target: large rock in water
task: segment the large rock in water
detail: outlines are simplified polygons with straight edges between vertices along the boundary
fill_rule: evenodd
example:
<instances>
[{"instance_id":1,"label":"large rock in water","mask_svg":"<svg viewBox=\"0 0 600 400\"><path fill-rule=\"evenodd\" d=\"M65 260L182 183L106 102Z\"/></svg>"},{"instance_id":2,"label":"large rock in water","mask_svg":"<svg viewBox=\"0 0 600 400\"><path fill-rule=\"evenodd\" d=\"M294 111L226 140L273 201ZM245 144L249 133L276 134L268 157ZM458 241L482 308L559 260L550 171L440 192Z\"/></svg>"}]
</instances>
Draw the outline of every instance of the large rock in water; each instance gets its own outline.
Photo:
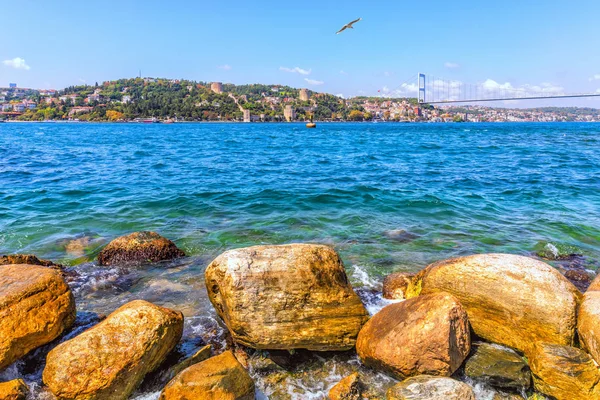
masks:
<instances>
[{"instance_id":1,"label":"large rock in water","mask_svg":"<svg viewBox=\"0 0 600 400\"><path fill-rule=\"evenodd\" d=\"M483 254L452 259L432 264L419 273L413 283L411 296L434 293L442 291L451 293L458 298L468 313L469 319L475 333L486 340L508 346L527 353L537 341L569 345L574 343L576 320L576 310L581 294L570 282L555 269L546 263L526 257L506 254Z\"/></svg>"},{"instance_id":2,"label":"large rock in water","mask_svg":"<svg viewBox=\"0 0 600 400\"><path fill-rule=\"evenodd\" d=\"M145 231L141 231L117 238L110 242L98 255L98 265L131 265L168 260L185 256L185 253L181 250L171 241L154 232Z\"/></svg>"},{"instance_id":3,"label":"large rock in water","mask_svg":"<svg viewBox=\"0 0 600 400\"><path fill-rule=\"evenodd\" d=\"M348 281L342 262L337 253L328 246L305 244L291 244L278 246L258 246L227 251L216 258L206 269L205 280L209 297L219 316L223 319L235 341L249 347L259 349L306 349L319 351L334 350L347 350L354 347L359 330L368 318L367 312Z\"/></svg>"},{"instance_id":4,"label":"large rock in water","mask_svg":"<svg viewBox=\"0 0 600 400\"><path fill-rule=\"evenodd\" d=\"M467 314L455 297L445 293L437 293L429 295L422 296L387 306L369 320L360 332L356 346L358 356L366 366L385 371L399 379L422 374L442 376L449 376L458 369L470 351L470 335Z\"/></svg>"},{"instance_id":5,"label":"large rock in water","mask_svg":"<svg viewBox=\"0 0 600 400\"><path fill-rule=\"evenodd\" d=\"M42 266L20 264L0 266L0 371L4 368L36 348L54 340L74 323L76 311L74 297L59 272Z\"/></svg>"},{"instance_id":6,"label":"large rock in water","mask_svg":"<svg viewBox=\"0 0 600 400\"><path fill-rule=\"evenodd\" d=\"M387 400L475 400L475 396L471 387L465 383L450 378L424 375L408 378L389 389L386 396Z\"/></svg>"},{"instance_id":7,"label":"large rock in water","mask_svg":"<svg viewBox=\"0 0 600 400\"><path fill-rule=\"evenodd\" d=\"M162 391L159 400L185 400L189 399L216 400L253 400L255 396L255 388L254 383L247 372L237 360L231 351L227 351L222 354L193 365L184 370L169 382Z\"/></svg>"},{"instance_id":8,"label":"large rock in water","mask_svg":"<svg viewBox=\"0 0 600 400\"><path fill-rule=\"evenodd\" d=\"M587 291L584 296L578 312L578 331L581 344L583 348L589 352L596 362L600 363L600 291Z\"/></svg>"},{"instance_id":9,"label":"large rock in water","mask_svg":"<svg viewBox=\"0 0 600 400\"><path fill-rule=\"evenodd\" d=\"M465 364L465 375L475 380L484 382L496 387L521 390L530 388L531 382L531 374L528 366L523 359L514 350L494 344L484 343L479 343L473 346L472 354Z\"/></svg>"},{"instance_id":10,"label":"large rock in water","mask_svg":"<svg viewBox=\"0 0 600 400\"><path fill-rule=\"evenodd\" d=\"M27 396L29 392L29 388L25 382L21 379L16 379L6 382L0 383L0 400L26 400Z\"/></svg>"},{"instance_id":11,"label":"large rock in water","mask_svg":"<svg viewBox=\"0 0 600 400\"><path fill-rule=\"evenodd\" d=\"M592 358L582 350L568 346L544 343L537 343L529 354L527 354L533 375L535 390L559 400L600 400L600 371Z\"/></svg>"},{"instance_id":12,"label":"large rock in water","mask_svg":"<svg viewBox=\"0 0 600 400\"><path fill-rule=\"evenodd\" d=\"M45 368L43 372L43 381L59 399L92 399L96 400L109 399L126 399L141 382L146 374L158 367L179 341L182 335L183 325L183 314L137 299L122 306L112 313L102 322L72 339L62 343L56 347L48 354Z\"/></svg>"}]
</instances>

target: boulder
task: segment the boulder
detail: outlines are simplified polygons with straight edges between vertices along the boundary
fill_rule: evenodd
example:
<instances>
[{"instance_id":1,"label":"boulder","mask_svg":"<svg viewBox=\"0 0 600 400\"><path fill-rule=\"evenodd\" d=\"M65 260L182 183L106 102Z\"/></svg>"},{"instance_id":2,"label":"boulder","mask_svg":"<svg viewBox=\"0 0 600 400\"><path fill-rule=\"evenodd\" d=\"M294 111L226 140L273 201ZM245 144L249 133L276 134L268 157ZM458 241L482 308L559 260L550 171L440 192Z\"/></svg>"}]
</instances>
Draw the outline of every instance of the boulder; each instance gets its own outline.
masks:
<instances>
[{"instance_id":1,"label":"boulder","mask_svg":"<svg viewBox=\"0 0 600 400\"><path fill-rule=\"evenodd\" d=\"M481 254L442 261L430 265L416 276L408 296L434 293L442 291L450 293L457 297L468 313L470 323L475 333L488 341L505 345L527 353L535 342L539 341L567 345L574 344L576 320L576 311L581 295L575 287L553 267L541 261L522 256L503 254Z\"/></svg>"},{"instance_id":2,"label":"boulder","mask_svg":"<svg viewBox=\"0 0 600 400\"><path fill-rule=\"evenodd\" d=\"M158 367L181 338L183 329L183 314L140 300L135 300L122 306L109 315L104 321L72 339L62 343L49 352L43 374L43 381L57 397L67 399L126 399L141 382L146 374Z\"/></svg>"},{"instance_id":3,"label":"boulder","mask_svg":"<svg viewBox=\"0 0 600 400\"><path fill-rule=\"evenodd\" d=\"M291 244L278 246L258 246L227 251L216 258L206 269L205 280L210 301L227 326L233 338L238 343L254 349L306 349L319 351L334 350L347 350L353 348L360 328L368 318L368 313L349 283L341 260L337 253L328 246L307 244Z\"/></svg>"},{"instance_id":4,"label":"boulder","mask_svg":"<svg viewBox=\"0 0 600 400\"><path fill-rule=\"evenodd\" d=\"M357 340L356 349L359 357L364 364L375 369L384 371L399 379L424 374L440 376L449 376L458 369L470 351L470 335L467 314L455 297L445 293L436 293L415 298L387 306L369 320L360 332Z\"/></svg>"},{"instance_id":5,"label":"boulder","mask_svg":"<svg viewBox=\"0 0 600 400\"><path fill-rule=\"evenodd\" d=\"M36 348L54 340L72 325L75 320L76 310L74 298L71 291L59 272L49 268L41 266L22 264L0 266L0 371L4 368Z\"/></svg>"},{"instance_id":6,"label":"boulder","mask_svg":"<svg viewBox=\"0 0 600 400\"><path fill-rule=\"evenodd\" d=\"M598 291L600 291L600 274L598 274L591 283L587 290L587 292Z\"/></svg>"},{"instance_id":7,"label":"boulder","mask_svg":"<svg viewBox=\"0 0 600 400\"><path fill-rule=\"evenodd\" d=\"M592 358L582 350L568 346L540 342L535 345L531 352L527 354L532 372L535 390L559 400L583 400L600 399L600 371Z\"/></svg>"},{"instance_id":8,"label":"boulder","mask_svg":"<svg viewBox=\"0 0 600 400\"><path fill-rule=\"evenodd\" d=\"M29 392L29 388L27 384L21 379L16 379L6 382L0 383L0 400L26 400L27 396Z\"/></svg>"},{"instance_id":9,"label":"boulder","mask_svg":"<svg viewBox=\"0 0 600 400\"><path fill-rule=\"evenodd\" d=\"M450 378L425 375L419 375L405 380L390 388L387 393L387 400L475 400L475 396L471 387L465 383Z\"/></svg>"},{"instance_id":10,"label":"boulder","mask_svg":"<svg viewBox=\"0 0 600 400\"><path fill-rule=\"evenodd\" d=\"M185 256L185 253L181 250L171 241L154 232L146 231L141 231L117 238L110 242L98 255L98 264L103 266L110 265L133 265L172 259Z\"/></svg>"},{"instance_id":11,"label":"boulder","mask_svg":"<svg viewBox=\"0 0 600 400\"><path fill-rule=\"evenodd\" d=\"M62 270L63 266L55 263L51 261L37 258L35 255L27 254L13 254L7 255L0 256L0 265L23 264L33 265L37 265L52 268L58 270Z\"/></svg>"},{"instance_id":12,"label":"boulder","mask_svg":"<svg viewBox=\"0 0 600 400\"><path fill-rule=\"evenodd\" d=\"M168 370L169 379L171 379L185 369L192 365L196 364L205 360L211 357L211 345L206 345L200 349L193 355L183 360L172 367Z\"/></svg>"},{"instance_id":13,"label":"boulder","mask_svg":"<svg viewBox=\"0 0 600 400\"><path fill-rule=\"evenodd\" d=\"M255 387L253 381L247 372L237 360L231 351L227 351L222 354L193 365L184 370L167 384L160 395L159 400L182 400L189 399L220 400L224 399L233 400L255 400Z\"/></svg>"},{"instance_id":14,"label":"boulder","mask_svg":"<svg viewBox=\"0 0 600 400\"><path fill-rule=\"evenodd\" d=\"M389 299L404 300L406 297L406 293L415 275L410 273L403 272L399 272L388 275L384 278L383 285L383 298Z\"/></svg>"},{"instance_id":15,"label":"boulder","mask_svg":"<svg viewBox=\"0 0 600 400\"><path fill-rule=\"evenodd\" d=\"M578 312L578 325L577 327L581 344L584 349L593 357L596 362L600 363L600 291L587 291L584 296Z\"/></svg>"},{"instance_id":16,"label":"boulder","mask_svg":"<svg viewBox=\"0 0 600 400\"><path fill-rule=\"evenodd\" d=\"M514 350L494 344L483 343L473 344L472 354L465 363L465 375L477 381L482 381L494 387L520 390L529 388L531 384L531 374L528 366L523 359Z\"/></svg>"},{"instance_id":17,"label":"boulder","mask_svg":"<svg viewBox=\"0 0 600 400\"><path fill-rule=\"evenodd\" d=\"M344 378L329 390L328 397L331 400L361 400L361 391L359 377L358 373L354 373Z\"/></svg>"}]
</instances>

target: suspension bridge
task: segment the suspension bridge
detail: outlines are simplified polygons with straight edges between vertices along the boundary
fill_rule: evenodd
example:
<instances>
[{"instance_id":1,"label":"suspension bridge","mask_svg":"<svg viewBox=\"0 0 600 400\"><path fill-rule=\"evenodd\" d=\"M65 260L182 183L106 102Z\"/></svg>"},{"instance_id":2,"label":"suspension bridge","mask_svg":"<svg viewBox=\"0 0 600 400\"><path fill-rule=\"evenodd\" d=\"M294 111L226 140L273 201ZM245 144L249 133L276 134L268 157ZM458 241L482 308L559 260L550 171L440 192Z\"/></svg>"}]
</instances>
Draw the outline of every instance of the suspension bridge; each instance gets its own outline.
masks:
<instances>
[{"instance_id":1,"label":"suspension bridge","mask_svg":"<svg viewBox=\"0 0 600 400\"><path fill-rule=\"evenodd\" d=\"M574 98L600 97L600 91L587 93L566 93L563 88L548 84L543 84L538 86L526 85L519 87L515 87L508 83L501 84L491 80L475 84L466 83L456 80L450 80L419 73L417 77L418 99L419 104L436 104L469 103L515 100L528 100ZM403 83L400 87L408 88L415 84Z\"/></svg>"}]
</instances>

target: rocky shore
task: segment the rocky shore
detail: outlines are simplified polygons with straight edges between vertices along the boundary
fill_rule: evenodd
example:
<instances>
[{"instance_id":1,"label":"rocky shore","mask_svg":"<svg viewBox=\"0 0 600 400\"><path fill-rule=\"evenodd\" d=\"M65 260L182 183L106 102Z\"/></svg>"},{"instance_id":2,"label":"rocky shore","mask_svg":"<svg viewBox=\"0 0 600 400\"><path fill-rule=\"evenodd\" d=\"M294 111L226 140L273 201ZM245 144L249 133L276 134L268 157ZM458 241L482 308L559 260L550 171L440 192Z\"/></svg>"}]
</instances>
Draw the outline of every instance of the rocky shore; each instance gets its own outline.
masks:
<instances>
[{"instance_id":1,"label":"rocky shore","mask_svg":"<svg viewBox=\"0 0 600 400\"><path fill-rule=\"evenodd\" d=\"M349 281L340 256L329 246L313 244L260 245L225 251L207 266L203 279L208 298L228 335L222 347L198 346L188 358L176 353L185 327L183 311L141 299L122 304L107 316L79 314L68 276L62 266L30 255L0 256L0 372L33 356L43 365L42 386L35 393L44 393L44 399L127 399L148 379L160 385L154 399L255 399L257 391L256 377L284 387L293 365L306 359L357 356L357 362L338 372L339 382L324 388L331 400L351 400L385 398L392 400L476 400L476 386L485 384L489 400L542 399L572 400L600 398L600 278L577 287L557 269L538 259L510 254L479 254L435 262L416 274L394 273L384 279L383 294L391 303L371 316ZM97 268L141 268L185 255L173 242L153 232L138 232L112 240L97 255ZM23 378L0 382L0 400L37 398ZM374 380L385 381L387 390L383 398L371 389ZM272 399L293 398L285 389L269 394ZM374 372L367 377L362 371Z\"/></svg>"}]
</instances>

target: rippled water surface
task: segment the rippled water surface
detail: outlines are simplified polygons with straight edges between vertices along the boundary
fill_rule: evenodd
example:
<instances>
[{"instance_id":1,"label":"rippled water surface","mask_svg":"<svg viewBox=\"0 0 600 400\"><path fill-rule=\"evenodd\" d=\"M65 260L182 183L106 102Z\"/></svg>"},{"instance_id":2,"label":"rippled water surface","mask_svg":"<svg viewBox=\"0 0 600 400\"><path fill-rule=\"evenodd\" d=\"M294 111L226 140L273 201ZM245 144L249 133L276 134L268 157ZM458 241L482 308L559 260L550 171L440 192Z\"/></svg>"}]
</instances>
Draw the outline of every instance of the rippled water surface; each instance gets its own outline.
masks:
<instances>
[{"instance_id":1,"label":"rippled water surface","mask_svg":"<svg viewBox=\"0 0 600 400\"><path fill-rule=\"evenodd\" d=\"M416 271L433 261L459 255L484 252L532 253L548 242L582 255L585 268L594 272L600 263L600 124L319 124L318 129L306 130L302 124L26 124L0 124L0 253L33 253L71 266L70 283L75 293L79 312L106 314L130 299L142 298L183 311L186 317L185 341L179 350L184 355L205 342L225 347L225 333L216 320L204 288L203 269L214 257L226 249L259 244L317 242L333 245L342 255L352 282L372 311L383 305L378 293L383 276L394 271ZM114 237L137 230L154 230L171 239L190 256L176 262L134 269L99 269L93 260L101 246ZM301 364L300 371L320 370L323 377L314 380L314 373L298 374L284 384L290 398L306 398L308 391L318 398L356 361L353 355L339 355ZM266 395L278 391L256 371L257 384ZM30 370L29 381L39 381L39 371ZM146 392L154 393L150 383ZM373 381L386 379L370 376Z\"/></svg>"}]
</instances>

